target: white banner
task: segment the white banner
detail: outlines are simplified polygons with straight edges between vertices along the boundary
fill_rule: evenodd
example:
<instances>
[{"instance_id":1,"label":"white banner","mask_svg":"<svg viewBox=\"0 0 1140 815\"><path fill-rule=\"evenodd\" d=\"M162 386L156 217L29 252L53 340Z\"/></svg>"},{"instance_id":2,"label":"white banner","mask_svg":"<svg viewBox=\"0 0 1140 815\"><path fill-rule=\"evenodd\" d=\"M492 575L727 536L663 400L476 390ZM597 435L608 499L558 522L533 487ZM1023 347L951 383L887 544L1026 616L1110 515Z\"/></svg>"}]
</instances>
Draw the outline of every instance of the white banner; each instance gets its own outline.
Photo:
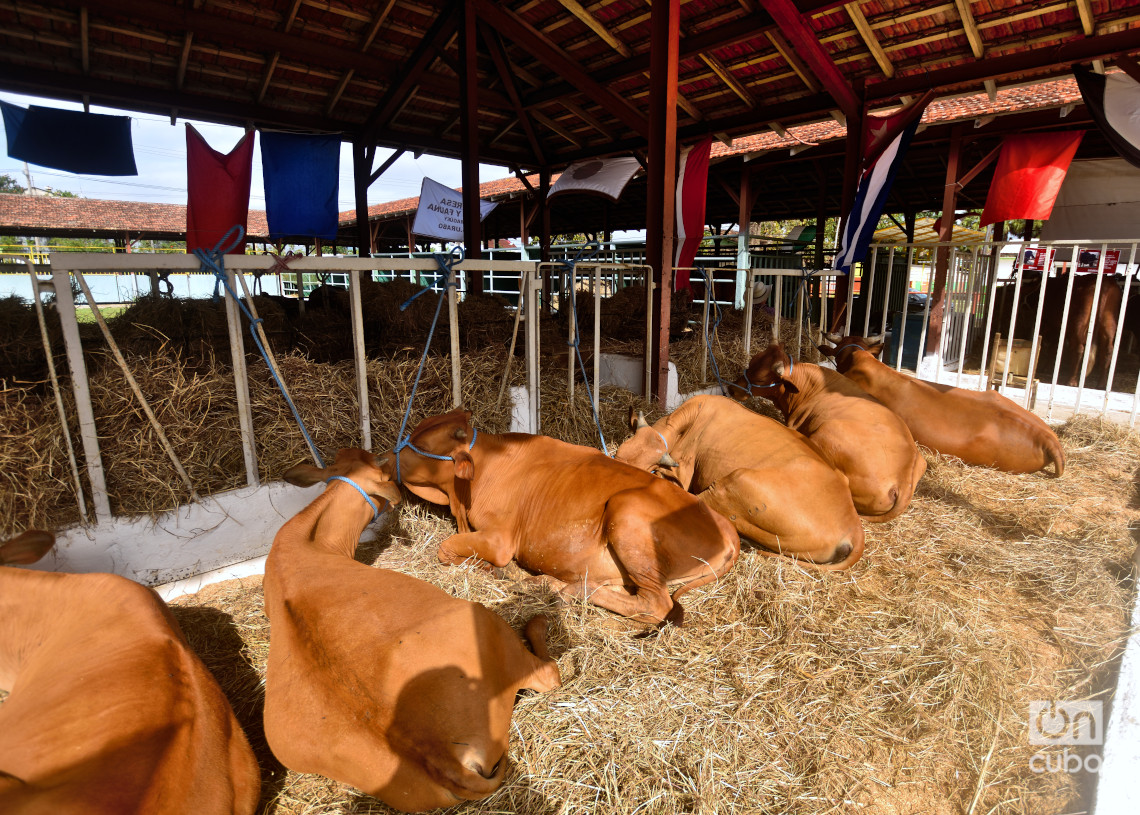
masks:
<instances>
[{"instance_id":1,"label":"white banner","mask_svg":"<svg viewBox=\"0 0 1140 815\"><path fill-rule=\"evenodd\" d=\"M425 177L422 182L417 211L412 230L414 234L462 243L464 239L463 210L462 195L453 189ZM480 201L480 217L481 221L496 207L497 203Z\"/></svg>"},{"instance_id":2,"label":"white banner","mask_svg":"<svg viewBox=\"0 0 1140 815\"><path fill-rule=\"evenodd\" d=\"M636 172L642 168L636 157L616 157L618 158L594 159L576 163L567 168L559 177L548 193L548 198L560 193L573 191L598 193L606 196L616 202L627 184Z\"/></svg>"}]
</instances>

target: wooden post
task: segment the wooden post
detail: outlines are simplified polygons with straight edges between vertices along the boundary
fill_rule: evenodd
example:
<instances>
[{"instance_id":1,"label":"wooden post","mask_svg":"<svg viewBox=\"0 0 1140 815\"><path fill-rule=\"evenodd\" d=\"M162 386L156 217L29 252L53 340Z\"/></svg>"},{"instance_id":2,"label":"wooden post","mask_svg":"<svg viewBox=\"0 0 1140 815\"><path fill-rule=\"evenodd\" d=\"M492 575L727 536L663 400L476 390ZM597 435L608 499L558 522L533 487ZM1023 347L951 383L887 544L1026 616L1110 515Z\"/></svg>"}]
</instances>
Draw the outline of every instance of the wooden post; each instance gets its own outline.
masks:
<instances>
[{"instance_id":1,"label":"wooden post","mask_svg":"<svg viewBox=\"0 0 1140 815\"><path fill-rule=\"evenodd\" d=\"M463 135L461 151L464 242L467 258L474 260L482 258L479 189L479 160L477 42L477 16L471 0L464 0L462 8L463 19L459 34L460 67L462 72L460 79L460 131ZM483 277L480 271L471 270L466 272L468 292L481 293L483 289Z\"/></svg>"},{"instance_id":2,"label":"wooden post","mask_svg":"<svg viewBox=\"0 0 1140 815\"><path fill-rule=\"evenodd\" d=\"M750 231L751 215L755 199L752 190L751 176L746 164L742 164L742 171L740 183L739 197L736 286L734 296L734 308L744 308L746 290L752 287L750 247ZM706 301L709 297L708 290L712 288L711 282L706 288Z\"/></svg>"},{"instance_id":3,"label":"wooden post","mask_svg":"<svg viewBox=\"0 0 1140 815\"><path fill-rule=\"evenodd\" d=\"M71 372L76 411L97 522L107 520L112 517L101 458L85 363L78 328L69 272L57 263L52 267L52 276L56 294L56 307L59 317Z\"/></svg>"},{"instance_id":4,"label":"wooden post","mask_svg":"<svg viewBox=\"0 0 1140 815\"><path fill-rule=\"evenodd\" d=\"M352 143L353 151L353 166L355 201L357 224L357 250L360 257L369 256L373 250L371 233L369 229L369 220L367 198L367 192L372 169L372 158L365 146L359 139Z\"/></svg>"},{"instance_id":5,"label":"wooden post","mask_svg":"<svg viewBox=\"0 0 1140 815\"><path fill-rule=\"evenodd\" d=\"M349 273L350 317L354 351L354 356L359 406L359 415L361 434L361 447L366 450L371 450L370 407L368 397L367 374L363 329L362 308L360 278L361 270L351 269Z\"/></svg>"},{"instance_id":6,"label":"wooden post","mask_svg":"<svg viewBox=\"0 0 1140 815\"><path fill-rule=\"evenodd\" d=\"M540 248L540 262L549 264L551 244L550 211L548 199L551 183L551 173L549 169L544 167L540 172L539 200L540 212L540 230L539 234ZM550 308L552 292L551 288L552 268L548 265L541 277L541 298L547 309ZM529 312L534 313L536 322L539 318L539 311Z\"/></svg>"},{"instance_id":7,"label":"wooden post","mask_svg":"<svg viewBox=\"0 0 1140 815\"><path fill-rule=\"evenodd\" d=\"M857 116L848 115L846 127L846 147L842 197L842 211L844 218L841 228L846 229L846 220L851 217L863 155L865 104L863 100L864 93L860 88L857 92L859 103ZM839 331L846 321L846 305L852 270L846 275L839 275L836 280L835 291L836 302L844 305L837 306L833 314L830 329L833 332ZM865 309L870 307L865 293L863 299Z\"/></svg>"},{"instance_id":8,"label":"wooden post","mask_svg":"<svg viewBox=\"0 0 1140 815\"><path fill-rule=\"evenodd\" d=\"M663 408L667 401L672 275L677 148L676 139L676 114L679 47L680 0L659 0L652 6L650 69L652 79L649 104L649 150L648 159L646 260L653 270L655 286L653 294L651 347L647 347L652 392Z\"/></svg>"},{"instance_id":9,"label":"wooden post","mask_svg":"<svg viewBox=\"0 0 1140 815\"><path fill-rule=\"evenodd\" d=\"M941 353L942 326L945 307L945 286L949 266L950 250L941 246L937 251L934 277L929 298L929 321L927 329L926 352L928 356L934 354L940 361ZM958 169L962 140L962 125L952 125L942 208L942 214L938 238L939 242L949 242L952 238L957 189ZM922 366L923 360L918 365Z\"/></svg>"}]
</instances>

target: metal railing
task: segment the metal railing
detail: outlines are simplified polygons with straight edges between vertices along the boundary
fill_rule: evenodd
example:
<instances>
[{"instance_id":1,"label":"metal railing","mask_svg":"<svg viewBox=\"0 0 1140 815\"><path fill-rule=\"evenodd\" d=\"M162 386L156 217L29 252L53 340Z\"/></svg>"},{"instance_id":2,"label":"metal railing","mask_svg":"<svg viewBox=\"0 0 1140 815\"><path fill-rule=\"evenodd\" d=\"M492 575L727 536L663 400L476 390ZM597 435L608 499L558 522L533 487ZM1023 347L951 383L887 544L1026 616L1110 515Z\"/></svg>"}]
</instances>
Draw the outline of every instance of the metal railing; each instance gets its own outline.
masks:
<instances>
[{"instance_id":1,"label":"metal railing","mask_svg":"<svg viewBox=\"0 0 1140 815\"><path fill-rule=\"evenodd\" d=\"M990 386L988 372L994 353L994 335L1001 334L1007 359L1016 341L1027 343L1027 360L1037 360L1043 348L1053 356L1043 372L1038 368L1022 387L1015 386L1009 363L1004 364L994 387L1027 407L1036 406L1050 420L1056 411L1093 414L1124 419L1134 426L1140 402L1140 366L1133 357L1121 358L1126 341L1140 329L1140 303L1129 304L1139 255L1135 241L1036 241L1019 244L905 244L872 246L869 259L853 274L850 301L862 315L862 335L876 333L872 318L878 308L877 333L888 333L890 343L883 361L898 370L908 369L931 381L980 390ZM936 356L926 352L930 313L929 297L920 298L922 305L916 311L908 304L910 292L928 290L939 251L947 252L948 267L940 352ZM906 288L895 277L898 257L905 258ZM1105 371L1104 382L1090 378L1090 363L1096 358L1095 372ZM845 333L852 333L850 307ZM1095 315L1084 324L1082 314Z\"/></svg>"}]
</instances>

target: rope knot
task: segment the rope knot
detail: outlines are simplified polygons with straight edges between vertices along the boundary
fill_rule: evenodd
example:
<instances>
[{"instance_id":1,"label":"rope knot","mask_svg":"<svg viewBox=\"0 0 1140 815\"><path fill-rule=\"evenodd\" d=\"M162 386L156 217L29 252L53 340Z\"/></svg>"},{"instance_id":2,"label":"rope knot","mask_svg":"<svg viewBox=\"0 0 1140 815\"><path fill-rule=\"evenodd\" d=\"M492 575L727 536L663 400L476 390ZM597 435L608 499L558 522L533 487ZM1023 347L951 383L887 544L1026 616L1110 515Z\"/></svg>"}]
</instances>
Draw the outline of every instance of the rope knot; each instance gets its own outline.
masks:
<instances>
[{"instance_id":1,"label":"rope knot","mask_svg":"<svg viewBox=\"0 0 1140 815\"><path fill-rule=\"evenodd\" d=\"M454 264L461 263L465 258L465 249L460 245L455 245L449 253L435 253L434 258L439 268L439 272L430 284L422 289L400 305L400 311L406 310L417 298L436 287L443 279L445 288L458 286L457 276L453 275Z\"/></svg>"}]
</instances>

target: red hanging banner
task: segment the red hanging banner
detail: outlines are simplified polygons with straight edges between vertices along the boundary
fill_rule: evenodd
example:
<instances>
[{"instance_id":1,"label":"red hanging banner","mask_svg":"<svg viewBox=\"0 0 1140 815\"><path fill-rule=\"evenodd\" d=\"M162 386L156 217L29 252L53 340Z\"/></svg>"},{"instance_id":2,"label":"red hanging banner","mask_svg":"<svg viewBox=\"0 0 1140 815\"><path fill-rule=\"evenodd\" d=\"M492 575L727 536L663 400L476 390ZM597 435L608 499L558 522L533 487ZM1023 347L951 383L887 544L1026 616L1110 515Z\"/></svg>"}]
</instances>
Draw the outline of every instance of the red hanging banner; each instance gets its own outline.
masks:
<instances>
[{"instance_id":1,"label":"red hanging banner","mask_svg":"<svg viewBox=\"0 0 1140 815\"><path fill-rule=\"evenodd\" d=\"M187 179L188 193L187 216L187 253L199 248L213 250L235 225L247 226L254 140L254 132L247 133L228 155L214 151L191 125L187 123ZM244 254L245 243L242 239L228 254Z\"/></svg>"},{"instance_id":2,"label":"red hanging banner","mask_svg":"<svg viewBox=\"0 0 1140 815\"><path fill-rule=\"evenodd\" d=\"M1025 134L1005 137L980 221L981 226L1001 221L1018 220L1048 220L1062 183L1083 136L1084 131L1042 134Z\"/></svg>"}]
</instances>

